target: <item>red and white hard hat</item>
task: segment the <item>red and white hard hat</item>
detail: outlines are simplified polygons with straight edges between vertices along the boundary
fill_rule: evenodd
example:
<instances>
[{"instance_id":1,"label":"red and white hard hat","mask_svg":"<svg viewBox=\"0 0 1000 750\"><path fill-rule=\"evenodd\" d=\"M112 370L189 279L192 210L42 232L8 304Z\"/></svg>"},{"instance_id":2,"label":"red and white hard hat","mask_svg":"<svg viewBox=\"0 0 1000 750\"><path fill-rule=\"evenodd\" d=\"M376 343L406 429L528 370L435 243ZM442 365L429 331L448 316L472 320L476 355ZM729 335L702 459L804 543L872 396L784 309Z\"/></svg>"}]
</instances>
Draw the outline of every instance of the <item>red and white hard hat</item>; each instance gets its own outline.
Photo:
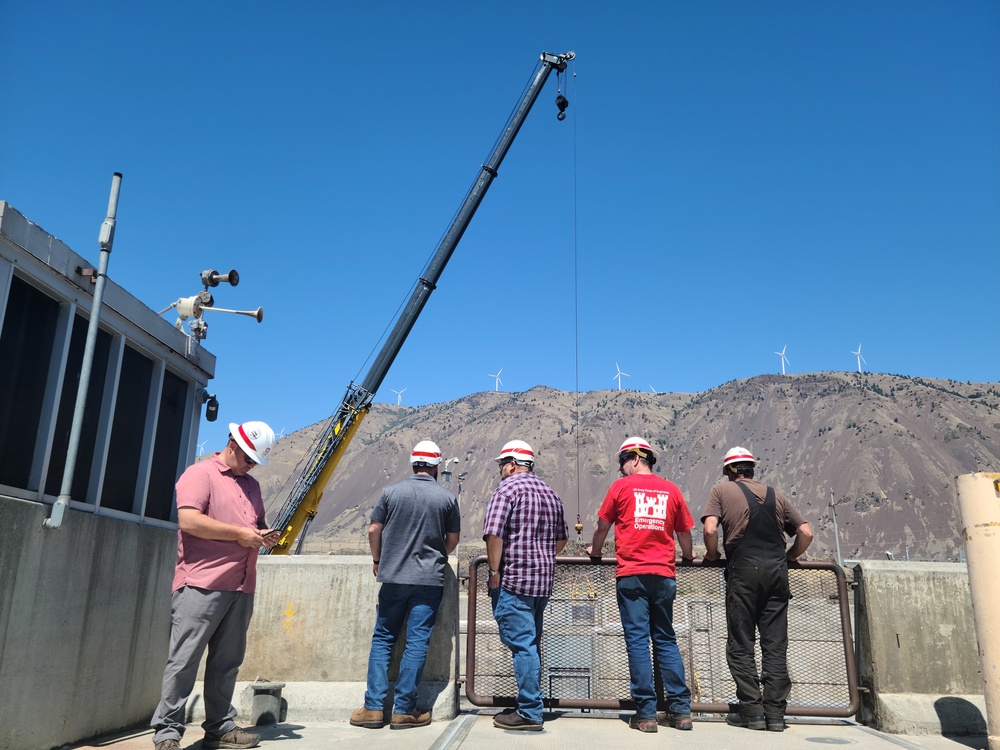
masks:
<instances>
[{"instance_id":1,"label":"red and white hard hat","mask_svg":"<svg viewBox=\"0 0 1000 750\"><path fill-rule=\"evenodd\" d=\"M433 466L440 464L442 457L441 451L437 444L429 440L424 440L417 443L412 452L410 458L410 463L413 464L421 463Z\"/></svg>"},{"instance_id":2,"label":"red and white hard hat","mask_svg":"<svg viewBox=\"0 0 1000 750\"><path fill-rule=\"evenodd\" d=\"M260 465L268 465L268 456L272 449L276 439L272 429L266 423L259 421L249 421L241 424L229 423L229 430L232 437L251 460Z\"/></svg>"},{"instance_id":3,"label":"red and white hard hat","mask_svg":"<svg viewBox=\"0 0 1000 750\"><path fill-rule=\"evenodd\" d=\"M619 450L619 456L626 453L633 452L645 459L653 459L648 462L653 463L660 458L658 454L645 439L638 437L628 437L622 444Z\"/></svg>"},{"instance_id":4,"label":"red and white hard hat","mask_svg":"<svg viewBox=\"0 0 1000 750\"><path fill-rule=\"evenodd\" d=\"M749 450L741 446L736 446L728 451L724 458L723 467L738 463L750 463L756 466L757 461Z\"/></svg>"},{"instance_id":5,"label":"red and white hard hat","mask_svg":"<svg viewBox=\"0 0 1000 750\"><path fill-rule=\"evenodd\" d=\"M494 459L498 463L508 458L513 458L515 462L521 465L533 465L535 458L534 453L530 445L524 441L520 440L511 440L504 445L499 456Z\"/></svg>"}]
</instances>

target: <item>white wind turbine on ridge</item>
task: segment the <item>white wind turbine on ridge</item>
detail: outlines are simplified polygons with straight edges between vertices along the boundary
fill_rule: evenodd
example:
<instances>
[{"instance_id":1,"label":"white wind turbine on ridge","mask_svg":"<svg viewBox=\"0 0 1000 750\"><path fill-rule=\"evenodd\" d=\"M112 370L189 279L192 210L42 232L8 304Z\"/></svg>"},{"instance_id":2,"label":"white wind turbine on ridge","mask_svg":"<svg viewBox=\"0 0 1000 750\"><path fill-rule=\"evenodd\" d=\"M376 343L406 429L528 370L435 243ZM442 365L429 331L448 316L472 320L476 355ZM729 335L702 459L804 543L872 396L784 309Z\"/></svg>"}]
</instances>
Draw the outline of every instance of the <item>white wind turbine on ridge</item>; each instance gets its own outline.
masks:
<instances>
[{"instance_id":1,"label":"white wind turbine on ridge","mask_svg":"<svg viewBox=\"0 0 1000 750\"><path fill-rule=\"evenodd\" d=\"M499 391L499 385L502 385L502 381L500 378L500 373L502 373L503 368L500 368L496 374L488 374L488 378L489 377L495 378L495 391Z\"/></svg>"},{"instance_id":2,"label":"white wind turbine on ridge","mask_svg":"<svg viewBox=\"0 0 1000 750\"><path fill-rule=\"evenodd\" d=\"M405 393L406 388L404 388L400 390L390 389L390 390L397 395L397 406L401 405L401 395L404 391Z\"/></svg>"},{"instance_id":3,"label":"white wind turbine on ridge","mask_svg":"<svg viewBox=\"0 0 1000 750\"><path fill-rule=\"evenodd\" d=\"M207 441L207 440L200 443L197 445L198 451L197 455L203 455L204 451L204 446L206 445Z\"/></svg>"},{"instance_id":4,"label":"white wind turbine on ridge","mask_svg":"<svg viewBox=\"0 0 1000 750\"><path fill-rule=\"evenodd\" d=\"M861 373L863 372L861 365L863 361L866 365L867 363L861 353L861 346L860 342L857 351L850 352L857 357L858 372Z\"/></svg>"},{"instance_id":5,"label":"white wind turbine on ridge","mask_svg":"<svg viewBox=\"0 0 1000 750\"><path fill-rule=\"evenodd\" d=\"M773 352L781 358L781 374L784 375L786 374L785 369L786 364L790 366L790 363L785 355L787 348L787 343L780 352Z\"/></svg>"},{"instance_id":6,"label":"white wind turbine on ridge","mask_svg":"<svg viewBox=\"0 0 1000 750\"><path fill-rule=\"evenodd\" d=\"M629 373L622 372L617 362L616 363L616 367L617 373L612 379L618 381L618 390L621 391L621 377L630 377Z\"/></svg>"}]
</instances>

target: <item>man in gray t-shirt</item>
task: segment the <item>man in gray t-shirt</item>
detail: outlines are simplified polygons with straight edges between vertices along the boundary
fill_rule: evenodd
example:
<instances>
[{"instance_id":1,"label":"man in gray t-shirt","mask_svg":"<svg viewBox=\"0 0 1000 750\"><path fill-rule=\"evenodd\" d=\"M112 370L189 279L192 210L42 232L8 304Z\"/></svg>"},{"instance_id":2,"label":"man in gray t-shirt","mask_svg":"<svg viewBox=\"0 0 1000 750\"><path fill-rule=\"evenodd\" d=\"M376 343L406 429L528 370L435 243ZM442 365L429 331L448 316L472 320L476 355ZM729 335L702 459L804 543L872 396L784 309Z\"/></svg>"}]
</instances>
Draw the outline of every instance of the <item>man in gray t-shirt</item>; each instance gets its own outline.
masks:
<instances>
[{"instance_id":1,"label":"man in gray t-shirt","mask_svg":"<svg viewBox=\"0 0 1000 750\"><path fill-rule=\"evenodd\" d=\"M385 489L372 512L368 536L373 559L373 572L381 586L378 597L378 608L368 665L367 688L363 707L353 711L350 722L354 726L377 728L384 726L384 705L388 692L388 667L393 647L406 621L406 642L395 687L390 729L403 729L430 724L430 711L420 711L416 706L417 688L426 658L430 637L442 597L447 559L458 545L461 522L457 498L436 483L442 455L439 446L426 439L415 446L409 458L414 475Z\"/></svg>"}]
</instances>

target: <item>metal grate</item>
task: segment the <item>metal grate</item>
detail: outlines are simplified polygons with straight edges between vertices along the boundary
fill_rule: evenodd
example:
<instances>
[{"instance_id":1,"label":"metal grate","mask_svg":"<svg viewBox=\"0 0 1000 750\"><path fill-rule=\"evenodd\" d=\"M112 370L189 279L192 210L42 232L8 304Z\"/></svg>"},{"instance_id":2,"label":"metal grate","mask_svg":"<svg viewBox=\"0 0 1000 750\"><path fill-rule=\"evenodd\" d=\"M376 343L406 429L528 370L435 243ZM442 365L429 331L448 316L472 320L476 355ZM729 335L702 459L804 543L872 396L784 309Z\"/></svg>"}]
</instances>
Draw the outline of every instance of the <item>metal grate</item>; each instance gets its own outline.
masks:
<instances>
[{"instance_id":1,"label":"metal grate","mask_svg":"<svg viewBox=\"0 0 1000 750\"><path fill-rule=\"evenodd\" d=\"M630 696L628 665L615 591L615 560L606 559L598 565L585 558L557 558L554 591L545 612L542 640L542 683L547 707L606 709L634 709ZM793 685L786 714L834 717L852 716L858 708L858 698L847 585L843 569L832 563L804 562L789 571L790 590L788 663ZM693 713L722 713L736 703L735 688L726 661L725 583L721 564L698 564L677 569L677 597L674 607L674 626L692 697ZM485 555L470 562L466 664L466 696L476 706L511 706L517 691L509 650L500 641L487 590L487 564Z\"/></svg>"}]
</instances>

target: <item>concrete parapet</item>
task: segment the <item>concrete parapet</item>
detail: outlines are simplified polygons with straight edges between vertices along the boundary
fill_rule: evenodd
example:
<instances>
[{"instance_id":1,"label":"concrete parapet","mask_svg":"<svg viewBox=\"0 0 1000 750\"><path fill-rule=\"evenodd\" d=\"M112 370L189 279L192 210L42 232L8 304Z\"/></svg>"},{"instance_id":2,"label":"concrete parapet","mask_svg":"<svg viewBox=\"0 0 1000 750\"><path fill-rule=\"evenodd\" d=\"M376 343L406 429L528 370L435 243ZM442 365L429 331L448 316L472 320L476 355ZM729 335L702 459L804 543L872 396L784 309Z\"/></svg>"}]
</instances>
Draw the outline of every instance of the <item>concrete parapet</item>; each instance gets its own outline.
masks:
<instances>
[{"instance_id":1,"label":"concrete parapet","mask_svg":"<svg viewBox=\"0 0 1000 750\"><path fill-rule=\"evenodd\" d=\"M882 731L909 734L982 734L985 730L984 705L975 630L966 565L951 563L866 561L853 569L858 589L857 613L858 673L863 692L858 719Z\"/></svg>"},{"instance_id":2,"label":"concrete parapet","mask_svg":"<svg viewBox=\"0 0 1000 750\"><path fill-rule=\"evenodd\" d=\"M268 556L260 558L254 616L248 634L247 654L239 675L249 683L256 679L286 683L282 693L290 717L315 720L342 720L362 704L367 674L367 664L376 614L379 585L372 574L371 561L367 556ZM446 574L444 595L430 643L419 696L420 706L433 707L435 718L450 719L457 715L456 669L458 628L458 599L457 560L453 558ZM390 682L394 681L406 634L395 647L389 671Z\"/></svg>"},{"instance_id":3,"label":"concrete parapet","mask_svg":"<svg viewBox=\"0 0 1000 750\"><path fill-rule=\"evenodd\" d=\"M36 502L0 497L0 749L47 750L70 741L146 722L158 702L170 631L170 590L176 556L176 532L73 510L59 529L43 529L48 507Z\"/></svg>"}]
</instances>

